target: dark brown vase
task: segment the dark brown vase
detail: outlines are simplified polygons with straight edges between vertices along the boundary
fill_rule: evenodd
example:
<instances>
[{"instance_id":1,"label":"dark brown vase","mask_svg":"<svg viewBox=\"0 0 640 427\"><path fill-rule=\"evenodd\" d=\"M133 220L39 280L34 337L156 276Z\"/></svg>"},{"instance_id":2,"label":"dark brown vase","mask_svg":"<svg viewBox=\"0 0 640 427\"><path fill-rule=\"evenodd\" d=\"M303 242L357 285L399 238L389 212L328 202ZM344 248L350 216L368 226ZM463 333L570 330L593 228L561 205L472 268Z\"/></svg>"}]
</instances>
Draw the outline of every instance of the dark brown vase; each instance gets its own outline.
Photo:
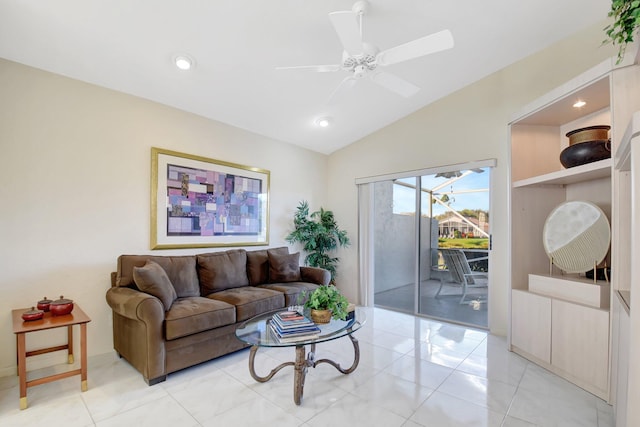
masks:
<instances>
[{"instance_id":1,"label":"dark brown vase","mask_svg":"<svg viewBox=\"0 0 640 427\"><path fill-rule=\"evenodd\" d=\"M569 139L570 146L564 149L560 155L560 162L565 168L569 168L581 165L606 159L611 157L611 144L607 134L611 126L605 125L593 126L577 129L567 133L566 135Z\"/></svg>"}]
</instances>

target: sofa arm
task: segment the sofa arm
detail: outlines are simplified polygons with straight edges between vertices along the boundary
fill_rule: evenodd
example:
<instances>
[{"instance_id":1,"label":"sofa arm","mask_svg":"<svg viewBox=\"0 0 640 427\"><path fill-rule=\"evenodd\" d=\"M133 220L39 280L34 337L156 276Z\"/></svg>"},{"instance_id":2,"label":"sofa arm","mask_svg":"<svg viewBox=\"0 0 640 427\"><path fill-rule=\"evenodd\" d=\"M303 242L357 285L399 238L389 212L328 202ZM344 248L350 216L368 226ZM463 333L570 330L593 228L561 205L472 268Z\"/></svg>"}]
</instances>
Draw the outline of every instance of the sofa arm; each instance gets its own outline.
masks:
<instances>
[{"instance_id":1,"label":"sofa arm","mask_svg":"<svg viewBox=\"0 0 640 427\"><path fill-rule=\"evenodd\" d=\"M106 299L108 304L113 311L127 318L135 320L143 320L146 318L152 322L154 321L152 312L157 311L152 309L154 304L150 302L156 299L158 303L162 304L160 300L153 296L127 287L113 287L107 290ZM156 321L160 322L164 321L164 309L162 308L161 313L155 313ZM142 305L144 301L148 301L146 304Z\"/></svg>"},{"instance_id":2,"label":"sofa arm","mask_svg":"<svg viewBox=\"0 0 640 427\"><path fill-rule=\"evenodd\" d=\"M165 347L163 331L165 316L164 306L159 299L151 295L125 287L112 287L107 291L106 298L108 304L113 311L113 333L114 349L140 372L149 385L166 379L165 362Z\"/></svg>"},{"instance_id":3,"label":"sofa arm","mask_svg":"<svg viewBox=\"0 0 640 427\"><path fill-rule=\"evenodd\" d=\"M300 271L302 280L308 282L320 285L328 285L331 279L331 275L329 271L325 269L316 267L301 266Z\"/></svg>"}]
</instances>

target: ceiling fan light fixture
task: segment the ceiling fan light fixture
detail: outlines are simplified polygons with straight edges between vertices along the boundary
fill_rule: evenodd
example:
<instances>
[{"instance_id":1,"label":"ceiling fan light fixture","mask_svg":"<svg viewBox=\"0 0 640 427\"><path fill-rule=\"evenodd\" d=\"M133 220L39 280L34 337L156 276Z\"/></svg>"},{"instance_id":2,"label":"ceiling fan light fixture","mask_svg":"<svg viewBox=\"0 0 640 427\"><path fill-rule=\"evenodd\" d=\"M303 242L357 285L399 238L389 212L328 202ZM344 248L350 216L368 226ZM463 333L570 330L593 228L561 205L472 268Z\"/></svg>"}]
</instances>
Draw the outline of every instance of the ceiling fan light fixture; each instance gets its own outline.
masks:
<instances>
[{"instance_id":1,"label":"ceiling fan light fixture","mask_svg":"<svg viewBox=\"0 0 640 427\"><path fill-rule=\"evenodd\" d=\"M363 40L363 17L368 11L370 3L366 0L358 0L353 6L352 10L329 12L329 18L343 47L342 64L324 65L311 65L276 67L278 69L298 69L317 72L344 71L350 73L330 95L330 103L335 102L336 94L353 86L356 81L366 78L388 90L406 98L413 96L420 91L419 87L389 72L381 73L378 67L392 65L446 50L454 47L454 41L452 33L448 30L443 30L382 51L373 45ZM328 123L323 123L322 127L327 127Z\"/></svg>"},{"instance_id":2,"label":"ceiling fan light fixture","mask_svg":"<svg viewBox=\"0 0 640 427\"><path fill-rule=\"evenodd\" d=\"M315 120L316 127L317 126L322 128L326 128L330 126L332 122L332 119L329 117L320 117Z\"/></svg>"},{"instance_id":3,"label":"ceiling fan light fixture","mask_svg":"<svg viewBox=\"0 0 640 427\"><path fill-rule=\"evenodd\" d=\"M194 66L194 62L193 59L186 55L180 54L182 55L177 55L174 59L175 66L179 69L184 71L188 71L189 70Z\"/></svg>"}]
</instances>

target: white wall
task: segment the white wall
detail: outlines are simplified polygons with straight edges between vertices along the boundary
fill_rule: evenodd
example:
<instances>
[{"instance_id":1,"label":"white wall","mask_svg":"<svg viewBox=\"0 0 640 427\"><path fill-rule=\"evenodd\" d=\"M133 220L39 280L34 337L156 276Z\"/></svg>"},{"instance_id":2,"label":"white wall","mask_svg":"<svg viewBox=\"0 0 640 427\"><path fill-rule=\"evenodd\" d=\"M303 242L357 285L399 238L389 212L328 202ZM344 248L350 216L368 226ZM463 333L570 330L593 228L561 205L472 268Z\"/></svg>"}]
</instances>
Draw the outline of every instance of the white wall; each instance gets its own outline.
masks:
<instances>
[{"instance_id":1,"label":"white wall","mask_svg":"<svg viewBox=\"0 0 640 427\"><path fill-rule=\"evenodd\" d=\"M489 312L489 326L493 333L506 335L508 301L507 246L508 168L508 123L512 114L517 112L525 105L552 89L613 55L611 46L602 46L604 21L477 82L331 155L329 159L328 208L333 209L338 222L352 235L357 234L357 195L355 179L365 177L493 158L497 158L497 166L494 171L491 206L493 242ZM342 262L338 270L339 285L352 300L358 297L357 246L340 251Z\"/></svg>"},{"instance_id":2,"label":"white wall","mask_svg":"<svg viewBox=\"0 0 640 427\"><path fill-rule=\"evenodd\" d=\"M271 170L270 201L270 246L285 245L284 237L292 228L292 218L299 200L308 200L313 211L326 203L327 161L326 156L141 99L6 61L0 60L0 326L0 375L15 375L15 341L11 327L11 309L31 306L44 297L56 298L61 295L75 300L93 320L88 327L88 355L112 351L112 333L110 311L105 301L105 293L110 285L109 274L115 269L117 256L124 253L149 253L150 203L150 147L154 146ZM28 350L63 338L62 330L44 334L27 336ZM52 362L65 361L64 351L35 357L29 369ZM155 251L161 254L188 254L218 249Z\"/></svg>"}]
</instances>

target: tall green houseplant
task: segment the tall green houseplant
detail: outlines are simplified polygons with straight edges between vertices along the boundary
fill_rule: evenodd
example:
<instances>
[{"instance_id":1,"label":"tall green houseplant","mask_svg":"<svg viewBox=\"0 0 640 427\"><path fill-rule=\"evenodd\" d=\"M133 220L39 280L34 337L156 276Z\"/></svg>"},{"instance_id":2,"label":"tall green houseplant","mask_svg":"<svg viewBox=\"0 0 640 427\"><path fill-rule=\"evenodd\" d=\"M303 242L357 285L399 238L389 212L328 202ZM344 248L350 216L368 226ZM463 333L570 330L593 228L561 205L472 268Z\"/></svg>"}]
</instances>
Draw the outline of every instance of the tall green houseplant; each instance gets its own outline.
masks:
<instances>
[{"instance_id":1,"label":"tall green houseplant","mask_svg":"<svg viewBox=\"0 0 640 427\"><path fill-rule=\"evenodd\" d=\"M627 44L632 43L640 25L640 0L612 0L611 10L609 11L608 16L613 18L613 22L604 29L608 38L605 42L612 42L618 49L617 64L621 61L624 55Z\"/></svg>"},{"instance_id":2,"label":"tall green houseplant","mask_svg":"<svg viewBox=\"0 0 640 427\"><path fill-rule=\"evenodd\" d=\"M332 277L331 281L333 284L339 259L328 254L340 247L347 247L350 243L346 231L340 229L335 220L333 212L322 208L318 211L314 212L310 214L307 201L302 201L297 208L294 218L294 229L286 238L286 242L293 243L299 242L303 244L303 248L307 254L305 261L305 265L324 268L330 272Z\"/></svg>"}]
</instances>

